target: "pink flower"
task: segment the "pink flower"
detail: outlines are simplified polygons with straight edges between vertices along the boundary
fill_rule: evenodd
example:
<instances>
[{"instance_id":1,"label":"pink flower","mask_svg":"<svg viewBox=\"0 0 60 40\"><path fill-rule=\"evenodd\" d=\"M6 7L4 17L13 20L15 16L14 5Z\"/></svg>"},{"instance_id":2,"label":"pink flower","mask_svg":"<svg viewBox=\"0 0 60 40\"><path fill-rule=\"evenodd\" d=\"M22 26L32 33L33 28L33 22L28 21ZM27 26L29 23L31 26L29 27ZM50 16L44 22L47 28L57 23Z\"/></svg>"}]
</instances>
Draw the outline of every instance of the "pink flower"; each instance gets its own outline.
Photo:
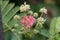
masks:
<instances>
[{"instance_id":1,"label":"pink flower","mask_svg":"<svg viewBox=\"0 0 60 40\"><path fill-rule=\"evenodd\" d=\"M21 23L25 25L26 27L24 28L29 29L35 22L35 18L32 16L24 16L22 20L21 19Z\"/></svg>"}]
</instances>

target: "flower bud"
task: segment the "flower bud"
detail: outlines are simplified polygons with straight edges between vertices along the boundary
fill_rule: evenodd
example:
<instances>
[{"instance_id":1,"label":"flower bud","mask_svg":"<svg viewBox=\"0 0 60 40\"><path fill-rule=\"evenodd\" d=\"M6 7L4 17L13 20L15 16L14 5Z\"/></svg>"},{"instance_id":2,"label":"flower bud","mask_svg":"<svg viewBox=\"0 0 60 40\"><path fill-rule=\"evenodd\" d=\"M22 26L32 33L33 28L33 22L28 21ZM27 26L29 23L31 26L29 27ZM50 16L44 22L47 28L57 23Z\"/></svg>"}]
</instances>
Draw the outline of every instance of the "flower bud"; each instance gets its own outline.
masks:
<instances>
[{"instance_id":1,"label":"flower bud","mask_svg":"<svg viewBox=\"0 0 60 40\"><path fill-rule=\"evenodd\" d=\"M11 31L13 32L17 30L13 29Z\"/></svg>"},{"instance_id":2,"label":"flower bud","mask_svg":"<svg viewBox=\"0 0 60 40\"><path fill-rule=\"evenodd\" d=\"M15 19L19 19L21 17L19 15L15 15L14 18Z\"/></svg>"},{"instance_id":3,"label":"flower bud","mask_svg":"<svg viewBox=\"0 0 60 40\"><path fill-rule=\"evenodd\" d=\"M35 29L34 28L34 32L36 35L39 31Z\"/></svg>"},{"instance_id":4,"label":"flower bud","mask_svg":"<svg viewBox=\"0 0 60 40\"><path fill-rule=\"evenodd\" d=\"M18 34L22 34L24 32L20 32L19 30Z\"/></svg>"},{"instance_id":5,"label":"flower bud","mask_svg":"<svg viewBox=\"0 0 60 40\"><path fill-rule=\"evenodd\" d=\"M36 17L38 16L38 13L35 12L33 16Z\"/></svg>"},{"instance_id":6,"label":"flower bud","mask_svg":"<svg viewBox=\"0 0 60 40\"><path fill-rule=\"evenodd\" d=\"M15 24L14 27L18 27L18 24Z\"/></svg>"},{"instance_id":7,"label":"flower bud","mask_svg":"<svg viewBox=\"0 0 60 40\"><path fill-rule=\"evenodd\" d=\"M33 11L28 11L28 14L32 15L33 13Z\"/></svg>"},{"instance_id":8,"label":"flower bud","mask_svg":"<svg viewBox=\"0 0 60 40\"><path fill-rule=\"evenodd\" d=\"M20 30L24 30L24 26L23 28L22 26Z\"/></svg>"}]
</instances>

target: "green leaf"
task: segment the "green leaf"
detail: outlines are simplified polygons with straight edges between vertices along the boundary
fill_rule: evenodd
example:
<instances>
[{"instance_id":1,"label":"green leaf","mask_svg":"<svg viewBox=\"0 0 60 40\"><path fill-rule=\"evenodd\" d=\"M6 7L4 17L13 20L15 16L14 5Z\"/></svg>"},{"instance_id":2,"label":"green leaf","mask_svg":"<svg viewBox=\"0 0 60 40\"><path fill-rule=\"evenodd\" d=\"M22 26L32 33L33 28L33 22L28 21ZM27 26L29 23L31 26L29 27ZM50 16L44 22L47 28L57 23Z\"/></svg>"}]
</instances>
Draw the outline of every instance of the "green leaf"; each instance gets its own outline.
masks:
<instances>
[{"instance_id":1,"label":"green leaf","mask_svg":"<svg viewBox=\"0 0 60 40\"><path fill-rule=\"evenodd\" d=\"M52 19L50 26L50 35L51 33L50 39L53 40L54 39L56 34L60 32L60 17L56 17Z\"/></svg>"},{"instance_id":2,"label":"green leaf","mask_svg":"<svg viewBox=\"0 0 60 40\"><path fill-rule=\"evenodd\" d=\"M10 20L16 13L17 12L19 11L19 7L20 6L16 7L10 11L6 17L5 16L5 20L3 17L3 21L6 23L10 21Z\"/></svg>"},{"instance_id":3,"label":"green leaf","mask_svg":"<svg viewBox=\"0 0 60 40\"><path fill-rule=\"evenodd\" d=\"M60 40L60 35L57 34L55 39L58 40Z\"/></svg>"},{"instance_id":4,"label":"green leaf","mask_svg":"<svg viewBox=\"0 0 60 40\"><path fill-rule=\"evenodd\" d=\"M21 35L16 33L16 31L14 34L14 31L11 35L11 40L21 40Z\"/></svg>"},{"instance_id":5,"label":"green leaf","mask_svg":"<svg viewBox=\"0 0 60 40\"><path fill-rule=\"evenodd\" d=\"M56 17L52 19L50 26L50 32L51 36L54 36L55 35L55 31L57 19Z\"/></svg>"},{"instance_id":6,"label":"green leaf","mask_svg":"<svg viewBox=\"0 0 60 40\"><path fill-rule=\"evenodd\" d=\"M47 40L45 36L43 35L35 34L37 35L32 36L32 40Z\"/></svg>"},{"instance_id":7,"label":"green leaf","mask_svg":"<svg viewBox=\"0 0 60 40\"><path fill-rule=\"evenodd\" d=\"M10 40L11 38L10 32L11 33L12 32L8 31L4 33L4 40Z\"/></svg>"},{"instance_id":8,"label":"green leaf","mask_svg":"<svg viewBox=\"0 0 60 40\"><path fill-rule=\"evenodd\" d=\"M1 7L2 0L0 0L0 9Z\"/></svg>"},{"instance_id":9,"label":"green leaf","mask_svg":"<svg viewBox=\"0 0 60 40\"><path fill-rule=\"evenodd\" d=\"M12 27L19 22L17 21L19 20L14 19L13 19L7 24Z\"/></svg>"},{"instance_id":10,"label":"green leaf","mask_svg":"<svg viewBox=\"0 0 60 40\"><path fill-rule=\"evenodd\" d=\"M57 18L56 27L56 33L60 32L60 17Z\"/></svg>"},{"instance_id":11,"label":"green leaf","mask_svg":"<svg viewBox=\"0 0 60 40\"><path fill-rule=\"evenodd\" d=\"M54 33L56 33L60 32L60 17L56 17L52 19L50 26L50 33L52 36L56 34Z\"/></svg>"},{"instance_id":12,"label":"green leaf","mask_svg":"<svg viewBox=\"0 0 60 40\"><path fill-rule=\"evenodd\" d=\"M16 36L13 34L11 34L11 40L17 40Z\"/></svg>"},{"instance_id":13,"label":"green leaf","mask_svg":"<svg viewBox=\"0 0 60 40\"><path fill-rule=\"evenodd\" d=\"M8 5L9 0L5 0L7 1L2 1L2 5L1 6L3 12L4 8Z\"/></svg>"},{"instance_id":14,"label":"green leaf","mask_svg":"<svg viewBox=\"0 0 60 40\"><path fill-rule=\"evenodd\" d=\"M14 6L14 3L11 3L8 5L7 6L2 12L3 17L2 15L3 19Z\"/></svg>"},{"instance_id":15,"label":"green leaf","mask_svg":"<svg viewBox=\"0 0 60 40\"><path fill-rule=\"evenodd\" d=\"M43 29L44 30L40 30L40 34L44 36L49 38L50 36L49 30Z\"/></svg>"},{"instance_id":16,"label":"green leaf","mask_svg":"<svg viewBox=\"0 0 60 40\"><path fill-rule=\"evenodd\" d=\"M7 26L3 24L3 31L6 32L9 28Z\"/></svg>"}]
</instances>

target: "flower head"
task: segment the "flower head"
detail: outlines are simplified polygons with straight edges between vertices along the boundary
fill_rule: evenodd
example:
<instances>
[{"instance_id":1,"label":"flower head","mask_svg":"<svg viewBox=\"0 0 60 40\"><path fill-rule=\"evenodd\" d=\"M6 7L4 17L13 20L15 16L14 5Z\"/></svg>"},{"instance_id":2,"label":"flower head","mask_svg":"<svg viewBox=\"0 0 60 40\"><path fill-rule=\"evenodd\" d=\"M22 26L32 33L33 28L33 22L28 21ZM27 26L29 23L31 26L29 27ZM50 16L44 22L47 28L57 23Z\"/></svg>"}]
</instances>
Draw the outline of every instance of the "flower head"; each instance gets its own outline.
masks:
<instances>
[{"instance_id":1,"label":"flower head","mask_svg":"<svg viewBox=\"0 0 60 40\"><path fill-rule=\"evenodd\" d=\"M40 24L44 24L45 20L43 17L41 17L37 19L37 22Z\"/></svg>"},{"instance_id":2,"label":"flower head","mask_svg":"<svg viewBox=\"0 0 60 40\"><path fill-rule=\"evenodd\" d=\"M23 4L20 6L20 12L24 12L25 10L25 8Z\"/></svg>"},{"instance_id":3,"label":"flower head","mask_svg":"<svg viewBox=\"0 0 60 40\"><path fill-rule=\"evenodd\" d=\"M21 19L21 23L25 25L26 27L24 28L29 29L35 22L35 18L32 16L24 16L22 20Z\"/></svg>"},{"instance_id":4,"label":"flower head","mask_svg":"<svg viewBox=\"0 0 60 40\"><path fill-rule=\"evenodd\" d=\"M41 8L39 11L39 12L47 14L47 9L45 8Z\"/></svg>"},{"instance_id":5,"label":"flower head","mask_svg":"<svg viewBox=\"0 0 60 40\"><path fill-rule=\"evenodd\" d=\"M20 12L29 11L30 7L30 5L26 4L26 2L24 2L25 3L20 6Z\"/></svg>"}]
</instances>

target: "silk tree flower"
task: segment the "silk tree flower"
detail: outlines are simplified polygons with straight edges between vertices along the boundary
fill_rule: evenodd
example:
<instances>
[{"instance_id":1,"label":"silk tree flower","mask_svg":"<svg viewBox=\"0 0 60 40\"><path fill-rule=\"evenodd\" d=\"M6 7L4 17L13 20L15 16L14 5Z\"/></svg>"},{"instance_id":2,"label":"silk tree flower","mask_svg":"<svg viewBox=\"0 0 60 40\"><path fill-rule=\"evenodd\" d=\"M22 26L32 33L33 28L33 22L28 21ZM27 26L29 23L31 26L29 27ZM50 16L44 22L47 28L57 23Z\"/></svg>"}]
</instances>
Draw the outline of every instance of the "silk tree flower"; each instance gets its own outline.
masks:
<instances>
[{"instance_id":1,"label":"silk tree flower","mask_svg":"<svg viewBox=\"0 0 60 40\"><path fill-rule=\"evenodd\" d=\"M25 3L21 5L20 8L20 12L23 12L31 10L30 9L30 5L26 4L26 2L23 2Z\"/></svg>"},{"instance_id":2,"label":"silk tree flower","mask_svg":"<svg viewBox=\"0 0 60 40\"><path fill-rule=\"evenodd\" d=\"M23 4L20 6L20 12L24 12L25 10L25 8Z\"/></svg>"},{"instance_id":3,"label":"silk tree flower","mask_svg":"<svg viewBox=\"0 0 60 40\"><path fill-rule=\"evenodd\" d=\"M47 9L45 8L41 8L39 11L39 12L47 14Z\"/></svg>"},{"instance_id":4,"label":"silk tree flower","mask_svg":"<svg viewBox=\"0 0 60 40\"><path fill-rule=\"evenodd\" d=\"M28 29L34 24L36 20L35 19L33 16L24 16L22 20L21 19L21 23L25 25L26 27L24 28Z\"/></svg>"},{"instance_id":5,"label":"silk tree flower","mask_svg":"<svg viewBox=\"0 0 60 40\"><path fill-rule=\"evenodd\" d=\"M44 24L45 20L43 17L41 17L37 19L37 22L40 24Z\"/></svg>"}]
</instances>

